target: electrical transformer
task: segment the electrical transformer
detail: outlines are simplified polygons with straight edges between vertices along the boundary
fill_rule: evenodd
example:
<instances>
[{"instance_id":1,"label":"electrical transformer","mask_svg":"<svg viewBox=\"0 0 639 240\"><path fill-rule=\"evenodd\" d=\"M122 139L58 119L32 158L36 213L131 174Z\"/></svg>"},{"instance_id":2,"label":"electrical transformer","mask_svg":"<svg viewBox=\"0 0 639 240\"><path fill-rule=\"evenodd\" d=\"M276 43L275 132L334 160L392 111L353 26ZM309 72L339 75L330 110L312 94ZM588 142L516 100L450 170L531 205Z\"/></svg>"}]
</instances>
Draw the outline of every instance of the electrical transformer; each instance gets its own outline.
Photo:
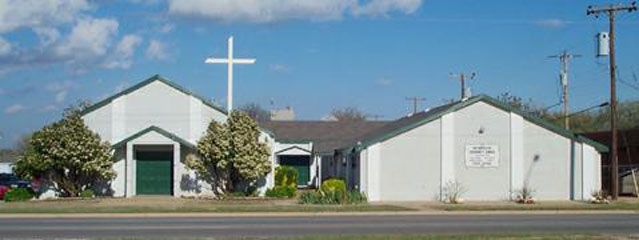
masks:
<instances>
[{"instance_id":1,"label":"electrical transformer","mask_svg":"<svg viewBox=\"0 0 639 240\"><path fill-rule=\"evenodd\" d=\"M597 57L604 57L609 55L610 50L609 46L610 46L609 32L601 32L597 34Z\"/></svg>"}]
</instances>

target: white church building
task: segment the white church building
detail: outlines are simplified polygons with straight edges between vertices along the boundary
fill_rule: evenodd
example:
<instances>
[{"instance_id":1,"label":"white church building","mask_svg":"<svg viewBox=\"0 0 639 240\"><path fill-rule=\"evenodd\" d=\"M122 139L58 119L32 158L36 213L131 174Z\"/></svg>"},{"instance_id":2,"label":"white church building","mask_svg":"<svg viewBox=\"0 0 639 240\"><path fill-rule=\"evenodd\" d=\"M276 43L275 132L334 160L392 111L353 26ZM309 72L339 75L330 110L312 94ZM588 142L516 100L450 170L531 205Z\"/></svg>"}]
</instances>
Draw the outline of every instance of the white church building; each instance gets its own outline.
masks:
<instances>
[{"instance_id":1,"label":"white church building","mask_svg":"<svg viewBox=\"0 0 639 240\"><path fill-rule=\"evenodd\" d=\"M518 192L525 187L534 190L533 196L539 200L589 200L593 192L601 189L601 152L607 151L607 147L570 131L513 108L508 105L490 97L482 95L438 107L393 121L336 151L333 174L346 180L350 188L364 192L371 201L420 201L441 199L451 182L462 186L462 198L466 200L512 200Z\"/></svg>"},{"instance_id":2,"label":"white church building","mask_svg":"<svg viewBox=\"0 0 639 240\"><path fill-rule=\"evenodd\" d=\"M112 143L115 157L114 167L117 176L111 183L111 195L119 197L128 197L138 195L161 195L188 196L212 194L210 185L197 179L194 172L187 169L183 163L187 155L194 152L195 147L211 121L225 122L228 114L213 103L158 75L156 75L93 105L83 111L83 119L89 128L100 135L103 140ZM263 192L272 182L272 175L270 174L260 182L260 191ZM261 137L272 147L272 138L265 130Z\"/></svg>"},{"instance_id":3,"label":"white church building","mask_svg":"<svg viewBox=\"0 0 639 240\"><path fill-rule=\"evenodd\" d=\"M454 181L461 183L467 190L463 197L469 200L508 200L519 189L527 185L535 190L535 198L543 200L584 200L601 187L600 152L607 151L605 146L512 108L488 96L479 96L448 104L393 121L336 122L318 121L286 121L259 123L262 130L260 140L269 144L273 169L279 165L290 165L300 172L299 186L312 188L320 185L323 180L333 177L344 178L351 189L364 192L371 201L427 201L439 199L447 182ZM83 110L83 118L88 127L112 144L115 158L114 169L117 175L111 183L110 194L117 197L129 197L139 195L199 196L212 195L211 186L197 178L195 173L184 166L186 155L194 152L195 146L211 121L225 122L227 118L227 112L211 102L160 76L156 75ZM259 193L273 185L273 171L259 182Z\"/></svg>"}]
</instances>

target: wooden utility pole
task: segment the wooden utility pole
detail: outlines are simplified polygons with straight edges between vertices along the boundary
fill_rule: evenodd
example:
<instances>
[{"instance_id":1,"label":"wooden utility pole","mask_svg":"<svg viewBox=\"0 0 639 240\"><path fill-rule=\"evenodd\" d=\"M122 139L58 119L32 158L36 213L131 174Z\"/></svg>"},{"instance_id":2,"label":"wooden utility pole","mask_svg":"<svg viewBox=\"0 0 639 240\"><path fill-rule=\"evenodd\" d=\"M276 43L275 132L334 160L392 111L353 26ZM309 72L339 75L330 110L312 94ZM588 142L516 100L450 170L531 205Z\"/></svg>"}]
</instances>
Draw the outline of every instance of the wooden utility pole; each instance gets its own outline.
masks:
<instances>
[{"instance_id":1,"label":"wooden utility pole","mask_svg":"<svg viewBox=\"0 0 639 240\"><path fill-rule=\"evenodd\" d=\"M568 92L568 83L569 85L568 77L569 61L573 58L581 57L581 55L568 53L565 49L561 54L557 55L549 56L549 58L559 58L561 63L560 78L560 83L562 87L562 103L563 105L562 110L562 114L564 118L564 124L566 129L570 129L570 119L568 115L569 113L569 108L568 101L569 103Z\"/></svg>"},{"instance_id":2,"label":"wooden utility pole","mask_svg":"<svg viewBox=\"0 0 639 240\"><path fill-rule=\"evenodd\" d=\"M413 114L417 113L418 111L418 103L426 100L426 98L420 97L406 97L407 102L408 101L412 101L413 103Z\"/></svg>"},{"instance_id":3,"label":"wooden utility pole","mask_svg":"<svg viewBox=\"0 0 639 240\"><path fill-rule=\"evenodd\" d=\"M611 164L611 194L613 199L616 200L619 194L618 161L617 117L616 76L615 47L615 16L617 12L622 11L632 12L637 10L636 1L629 5L621 4L614 4L603 6L588 6L587 11L587 15L593 15L597 17L602 14L608 15L609 21L609 35L610 43L609 47L610 51L609 57L610 67L610 99L610 110L611 140L610 158Z\"/></svg>"},{"instance_id":4,"label":"wooden utility pole","mask_svg":"<svg viewBox=\"0 0 639 240\"><path fill-rule=\"evenodd\" d=\"M450 74L452 78L453 77L459 77L459 79L461 86L461 100L463 100L467 98L468 97L467 94L466 81L475 79L476 74L472 72L469 78L463 73L459 73L461 74Z\"/></svg>"}]
</instances>

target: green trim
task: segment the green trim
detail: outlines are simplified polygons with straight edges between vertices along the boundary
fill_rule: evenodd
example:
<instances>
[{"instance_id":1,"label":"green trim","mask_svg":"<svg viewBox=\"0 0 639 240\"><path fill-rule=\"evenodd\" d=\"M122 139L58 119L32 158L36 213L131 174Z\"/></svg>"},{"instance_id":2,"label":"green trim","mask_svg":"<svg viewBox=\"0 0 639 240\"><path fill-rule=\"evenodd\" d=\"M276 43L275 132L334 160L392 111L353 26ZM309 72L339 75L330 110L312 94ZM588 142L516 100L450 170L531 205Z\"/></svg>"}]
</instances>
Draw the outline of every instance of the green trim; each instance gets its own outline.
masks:
<instances>
[{"instance_id":1,"label":"green trim","mask_svg":"<svg viewBox=\"0 0 639 240\"><path fill-rule=\"evenodd\" d=\"M283 144L306 144L314 142L311 140L278 140L277 138L273 138L275 139L275 142Z\"/></svg>"},{"instance_id":2,"label":"green trim","mask_svg":"<svg viewBox=\"0 0 639 240\"><path fill-rule=\"evenodd\" d=\"M359 145L353 147L359 150L379 142L382 142L398 135L435 120L440 118L444 115L456 111L481 101L508 112L512 112L521 116L525 119L535 124L560 135L578 142L586 143L592 146L599 152L608 152L608 147L607 146L565 129L538 117L531 115L530 113L524 112L487 95L480 95L478 96L472 97L464 101L460 101L452 105L447 109L436 114L427 117L419 121L404 127L387 132L380 135L364 141Z\"/></svg>"},{"instance_id":3,"label":"green trim","mask_svg":"<svg viewBox=\"0 0 639 240\"><path fill-rule=\"evenodd\" d=\"M126 89L92 105L83 110L81 114L85 115L98 109L110 103L115 99L128 94L137 90L155 81L159 81L183 93L194 97L202 101L206 105L210 107L227 115L227 111L223 109L205 98L198 95L175 83L166 78L163 77L157 74L133 86Z\"/></svg>"},{"instance_id":4,"label":"green trim","mask_svg":"<svg viewBox=\"0 0 639 240\"><path fill-rule=\"evenodd\" d=\"M293 149L298 149L303 151L309 153L309 155L313 153L312 152L308 150L302 148L298 146L293 146L286 148L276 152L274 153L277 155L283 152Z\"/></svg>"},{"instance_id":5,"label":"green trim","mask_svg":"<svg viewBox=\"0 0 639 240\"><path fill-rule=\"evenodd\" d=\"M154 131L170 139L195 150L196 146L185 140L176 135L169 132L159 127L155 126L151 126L132 135L112 145L112 148L116 148L120 147L124 145L128 142L133 140L149 132Z\"/></svg>"}]
</instances>

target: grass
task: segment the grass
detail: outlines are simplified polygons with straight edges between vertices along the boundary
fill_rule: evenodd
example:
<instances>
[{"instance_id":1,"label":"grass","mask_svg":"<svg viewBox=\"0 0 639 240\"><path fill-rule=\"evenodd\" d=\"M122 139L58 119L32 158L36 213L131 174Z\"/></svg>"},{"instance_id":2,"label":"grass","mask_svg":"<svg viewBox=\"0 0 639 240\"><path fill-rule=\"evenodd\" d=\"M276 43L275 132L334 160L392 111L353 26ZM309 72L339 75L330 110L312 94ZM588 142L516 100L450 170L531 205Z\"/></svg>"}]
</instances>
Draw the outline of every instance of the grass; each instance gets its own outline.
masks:
<instances>
[{"instance_id":1,"label":"grass","mask_svg":"<svg viewBox=\"0 0 639 240\"><path fill-rule=\"evenodd\" d=\"M266 239L281 240L494 240L516 240L570 240L576 239L585 240L606 240L639 239L635 236L592 235L576 234L561 234L553 235L547 234L537 235L515 234L486 234L484 235L363 235L325 236L307 236L297 237L275 238L220 238L229 240L234 239L249 240L258 239L262 240Z\"/></svg>"},{"instance_id":2,"label":"grass","mask_svg":"<svg viewBox=\"0 0 639 240\"><path fill-rule=\"evenodd\" d=\"M585 202L573 201L545 201L532 204L519 204L512 202L471 202L463 204L434 204L427 207L435 210L452 211L541 211L583 211L618 210L639 211L639 202L635 199L625 199L607 204L593 204Z\"/></svg>"},{"instance_id":3,"label":"grass","mask_svg":"<svg viewBox=\"0 0 639 240\"><path fill-rule=\"evenodd\" d=\"M291 200L267 200L263 199L249 200L211 200L162 197L140 197L127 199L119 198L75 199L66 199L20 202L0 203L0 213L245 213L284 212L356 212L379 211L409 211L409 208L387 205L299 205Z\"/></svg>"},{"instance_id":4,"label":"grass","mask_svg":"<svg viewBox=\"0 0 639 240\"><path fill-rule=\"evenodd\" d=\"M581 235L505 235L494 234L490 235L382 235L360 236L313 236L293 238L275 238L273 239L294 240L323 240L321 239L330 240L490 240L494 239L501 240L513 240L517 239L528 240L568 240L575 239L596 240L619 239L633 239L624 237L614 236Z\"/></svg>"},{"instance_id":5,"label":"grass","mask_svg":"<svg viewBox=\"0 0 639 240\"><path fill-rule=\"evenodd\" d=\"M468 202L456 205L437 202L423 202L355 205L298 205L295 200L249 199L215 200L162 197L136 197L134 198L107 198L85 199L64 199L21 202L0 203L0 213L150 213L265 213L269 212L284 213L305 212L309 213L326 212L383 212L414 211L418 210L432 212L477 211L585 211L617 210L639 211L639 201L635 198L627 198L608 204L591 204L583 202L554 201L544 201L534 204L527 205L510 202Z\"/></svg>"}]
</instances>

